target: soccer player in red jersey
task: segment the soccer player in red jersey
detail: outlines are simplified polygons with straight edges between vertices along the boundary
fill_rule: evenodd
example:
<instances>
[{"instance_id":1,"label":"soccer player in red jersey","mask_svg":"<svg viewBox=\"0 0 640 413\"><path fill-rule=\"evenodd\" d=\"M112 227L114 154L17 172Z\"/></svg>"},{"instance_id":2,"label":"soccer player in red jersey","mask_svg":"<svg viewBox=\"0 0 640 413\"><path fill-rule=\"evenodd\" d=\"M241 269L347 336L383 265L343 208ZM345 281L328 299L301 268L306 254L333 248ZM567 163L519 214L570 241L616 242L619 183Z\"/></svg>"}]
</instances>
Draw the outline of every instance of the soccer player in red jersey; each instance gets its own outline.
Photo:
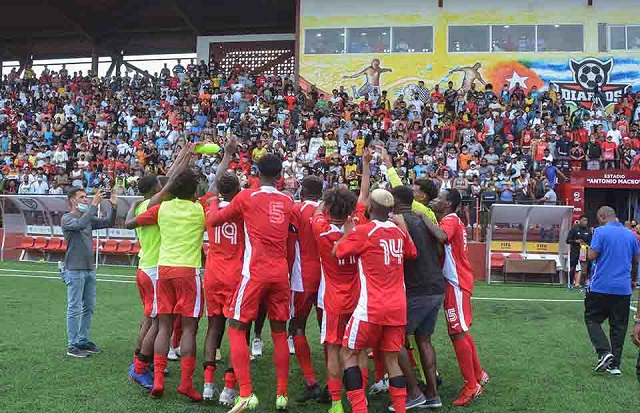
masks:
<instances>
[{"instance_id":1,"label":"soccer player in red jersey","mask_svg":"<svg viewBox=\"0 0 640 413\"><path fill-rule=\"evenodd\" d=\"M329 413L343 413L341 398L342 384L341 380L342 374L340 355L344 333L347 324L356 305L359 294L359 280L357 274L357 265L354 257L339 260L332 255L334 245L344 235L344 225L353 212L356 205L356 198L353 192L345 188L334 188L326 193L323 199L323 203L317 208L312 220L312 226L322 267L322 288L319 295L319 301L323 307L321 330L321 343L326 346L327 358L327 384L332 403ZM367 360L365 356L360 365L362 371L367 372Z\"/></svg>"},{"instance_id":2,"label":"soccer player in red jersey","mask_svg":"<svg viewBox=\"0 0 640 413\"><path fill-rule=\"evenodd\" d=\"M472 322L472 313L471 298L474 280L472 270L468 259L467 236L465 225L455 213L461 201L460 193L455 189L441 191L433 203L433 208L440 219L440 226L435 225L428 219L422 219L438 241L445 245L443 272L447 282L444 300L445 315L447 320L448 332L453 344L460 370L465 381L465 385L452 405L459 406L467 405L483 392L483 386L489 382L489 377L481 367L473 338L468 331Z\"/></svg>"},{"instance_id":3,"label":"soccer player in red jersey","mask_svg":"<svg viewBox=\"0 0 640 413\"><path fill-rule=\"evenodd\" d=\"M272 336L274 344L274 358L277 382L276 411L287 410L288 400L287 390L288 384L289 356L287 340L286 322L289 318L289 307L290 291L287 255L287 243L290 221L294 203L292 199L275 188L282 171L282 162L276 155L266 154L258 160L261 184L261 188L245 190L236 195L228 206L220 210L217 199L213 197L207 216L207 225L216 226L238 218L243 218L245 229L245 249L242 273L243 277L234 295L230 309L231 318L227 332L230 344L232 364L240 387L240 394L229 413L235 413L257 408L258 398L253 392L249 367L250 357L245 335L250 322L256 318L261 300L265 302L271 325Z\"/></svg>"},{"instance_id":4,"label":"soccer player in red jersey","mask_svg":"<svg viewBox=\"0 0 640 413\"><path fill-rule=\"evenodd\" d=\"M337 259L346 259L353 256L357 258L357 264L359 269L360 291L358 302L344 334L342 356L345 368L344 373L345 388L354 413L368 412L361 371L358 365L358 360L361 353L370 347L381 350L389 378L389 389L395 411L405 413L406 382L398 363L399 350L404 346L406 318L406 295L404 285L404 258L416 258L416 248L407 231L401 216L396 220L397 224L388 220L394 206L394 200L391 193L382 189L376 189L371 194L367 207L369 212L370 222L354 227L350 220L345 229L345 234L335 246L333 252Z\"/></svg>"},{"instance_id":5,"label":"soccer player in red jersey","mask_svg":"<svg viewBox=\"0 0 640 413\"><path fill-rule=\"evenodd\" d=\"M323 181L316 176L310 175L302 180L301 196L302 201L294 206L291 216L289 242L289 258L291 262L291 300L289 333L293 338L295 353L306 381L306 389L298 398L299 403L318 398L322 392L318 385L311 358L311 353L306 334L306 323L313 306L315 305L318 321L321 317L321 311L317 306L319 285L321 276L320 261L311 224L311 220L319 204L319 200L322 195Z\"/></svg>"},{"instance_id":6,"label":"soccer player in red jersey","mask_svg":"<svg viewBox=\"0 0 640 413\"><path fill-rule=\"evenodd\" d=\"M207 230L210 246L207 253L204 277L205 300L208 318L208 327L205 340L204 375L204 382L203 399L212 401L214 394L214 378L216 367L216 351L220 346L232 297L242 277L242 271L245 235L243 222L241 216L216 226L207 225ZM225 147L224 155L210 189L211 193L220 193L223 200L219 204L219 208L225 208L240 191L239 180L235 174L227 171L230 159L234 155L237 145L235 138L231 138ZM236 397L234 372L231 367L225 374L225 386L218 399L221 404L232 405ZM205 195L204 203L207 210L210 196Z\"/></svg>"}]
</instances>

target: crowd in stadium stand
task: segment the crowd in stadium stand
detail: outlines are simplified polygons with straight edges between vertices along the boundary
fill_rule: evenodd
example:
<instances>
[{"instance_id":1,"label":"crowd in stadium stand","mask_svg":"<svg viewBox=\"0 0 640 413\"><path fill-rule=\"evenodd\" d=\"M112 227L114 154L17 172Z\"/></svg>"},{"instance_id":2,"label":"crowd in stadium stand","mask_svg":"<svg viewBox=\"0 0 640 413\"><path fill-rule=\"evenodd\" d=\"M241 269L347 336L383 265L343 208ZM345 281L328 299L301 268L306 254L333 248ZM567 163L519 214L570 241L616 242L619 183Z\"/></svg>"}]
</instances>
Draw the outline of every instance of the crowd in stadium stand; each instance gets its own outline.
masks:
<instances>
[{"instance_id":1,"label":"crowd in stadium stand","mask_svg":"<svg viewBox=\"0 0 640 413\"><path fill-rule=\"evenodd\" d=\"M248 75L240 66L227 77L209 70L208 64L191 61L185 66L178 60L170 69L168 64L154 76L126 73L120 77L98 77L90 73L49 70L46 65L38 77L30 65L23 72L13 70L3 78L0 100L0 164L2 168L1 191L10 194L63 194L72 186L86 188L89 195L98 188L111 188L124 195L136 195L136 181L145 173L164 174L186 141L215 141L222 145L227 134L233 133L241 139L239 155L232 165L244 187L258 186L254 162L269 151L279 154L285 161L280 188L297 195L300 180L309 173L323 177L326 187L345 186L357 192L362 151L369 142L378 148L372 167L372 186L387 187L387 176L393 169L404 183L423 178L436 180L439 188L458 188L468 201L481 199L488 202L557 202L554 186L576 169L640 169L640 93L624 95L609 115L596 106L571 113L568 105L552 90L539 92L535 88L483 85L458 90L452 82L427 89L422 81L411 90L413 96L393 96L373 88L373 92L354 100L342 86L328 97L313 88L305 93L299 90L292 78ZM205 194L222 154L213 156L201 155L195 165L200 174L200 194Z\"/></svg>"}]
</instances>

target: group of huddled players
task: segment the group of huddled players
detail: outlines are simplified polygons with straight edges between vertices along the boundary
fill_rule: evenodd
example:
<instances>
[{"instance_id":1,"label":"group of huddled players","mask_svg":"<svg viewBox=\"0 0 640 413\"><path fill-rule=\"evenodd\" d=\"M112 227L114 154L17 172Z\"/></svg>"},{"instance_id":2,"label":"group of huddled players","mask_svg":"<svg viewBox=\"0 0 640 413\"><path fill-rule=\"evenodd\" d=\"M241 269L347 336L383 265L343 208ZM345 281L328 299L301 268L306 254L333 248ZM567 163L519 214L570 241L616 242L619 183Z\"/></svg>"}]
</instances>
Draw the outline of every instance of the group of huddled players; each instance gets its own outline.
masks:
<instances>
[{"instance_id":1,"label":"group of huddled players","mask_svg":"<svg viewBox=\"0 0 640 413\"><path fill-rule=\"evenodd\" d=\"M151 397L163 397L168 356L175 319L179 317L182 331L180 342L181 381L177 391L192 400L213 399L216 358L227 323L231 367L226 371L218 402L232 406L230 413L252 410L258 406L250 371L249 329L263 305L270 321L277 386L276 409L284 412L288 409L289 335L293 336L294 351L308 386L298 400L326 399L331 401L330 413L343 413L342 392L343 386L354 413L367 412L368 350L373 352L376 373L374 390L389 390L392 403L388 410L399 412L418 406L437 408L443 405L437 392L435 354L430 341L440 307L444 306L448 328L465 385L453 405L466 405L480 395L489 378L479 363L474 341L470 333L473 277L468 259L465 227L456 214L461 195L454 189L438 193L431 180L417 181L414 187L396 186L391 192L379 189L369 192L369 164L374 156L387 156L383 148L365 148L360 196L342 187L323 191L323 182L312 175L303 179L300 204L274 187L282 172L281 158L267 153L257 162L261 187L241 190L237 177L226 169L237 148L236 138L228 138L222 162L207 195L196 201L197 178L190 167L193 144L186 144L166 177L144 176L137 185L145 200L132 206L125 226L136 229L141 245L137 282L145 313L129 377L150 391ZM314 305L318 316L326 368L326 386L323 390L317 381L305 327ZM206 304L208 323L204 355L204 389L202 394L193 387L193 375L196 368L196 332ZM210 243L201 277L203 234L206 229ZM426 383L418 387L414 365ZM409 335L419 362L405 343Z\"/></svg>"}]
</instances>

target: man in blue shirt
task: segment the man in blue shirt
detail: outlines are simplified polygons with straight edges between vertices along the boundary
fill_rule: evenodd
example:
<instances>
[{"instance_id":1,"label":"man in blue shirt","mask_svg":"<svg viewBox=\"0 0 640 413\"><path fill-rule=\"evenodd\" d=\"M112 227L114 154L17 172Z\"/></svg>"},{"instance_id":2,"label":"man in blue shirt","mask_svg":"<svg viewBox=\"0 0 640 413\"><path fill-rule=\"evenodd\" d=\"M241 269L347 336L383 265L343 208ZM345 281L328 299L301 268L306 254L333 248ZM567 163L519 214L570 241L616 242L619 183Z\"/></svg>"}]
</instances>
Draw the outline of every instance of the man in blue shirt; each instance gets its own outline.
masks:
<instances>
[{"instance_id":1,"label":"man in blue shirt","mask_svg":"<svg viewBox=\"0 0 640 413\"><path fill-rule=\"evenodd\" d=\"M628 326L631 295L637 284L637 266L640 249L636 235L619 222L612 207L604 206L597 211L597 218L600 225L594 232L587 258L594 261L591 283L585 299L585 321L590 338L599 358L595 368L596 373L607 371L612 375L621 375L620 365L624 342ZM607 318L610 326L609 340L605 334L601 325Z\"/></svg>"}]
</instances>

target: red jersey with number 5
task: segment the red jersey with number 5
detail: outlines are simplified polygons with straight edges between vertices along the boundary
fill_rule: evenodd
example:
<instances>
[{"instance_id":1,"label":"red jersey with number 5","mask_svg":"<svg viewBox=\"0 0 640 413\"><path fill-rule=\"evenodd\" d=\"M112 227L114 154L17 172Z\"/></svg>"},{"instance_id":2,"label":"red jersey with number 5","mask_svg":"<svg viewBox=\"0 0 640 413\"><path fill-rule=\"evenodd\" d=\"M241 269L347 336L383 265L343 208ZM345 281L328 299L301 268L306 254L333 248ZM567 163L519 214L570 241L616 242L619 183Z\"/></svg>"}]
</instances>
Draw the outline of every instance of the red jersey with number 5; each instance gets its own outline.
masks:
<instances>
[{"instance_id":1,"label":"red jersey with number 5","mask_svg":"<svg viewBox=\"0 0 640 413\"><path fill-rule=\"evenodd\" d=\"M474 279L473 272L468 259L467 234L465 225L455 213L451 213L443 218L440 222L440 225L447 235L447 241L445 245L443 272L445 277L449 283L471 294L473 290Z\"/></svg>"},{"instance_id":2,"label":"red jersey with number 5","mask_svg":"<svg viewBox=\"0 0 640 413\"><path fill-rule=\"evenodd\" d=\"M357 305L352 315L355 319L381 325L398 326L405 325L407 320L406 313L406 296L404 282L404 258L412 259L417 256L416 248L409 234L391 221L374 221L357 226L337 245L336 254L337 259L344 259L353 256L357 257L360 283L360 293Z\"/></svg>"},{"instance_id":3,"label":"red jersey with number 5","mask_svg":"<svg viewBox=\"0 0 640 413\"><path fill-rule=\"evenodd\" d=\"M261 188L244 190L237 194L227 207L219 210L217 198L211 202L207 216L207 226L216 226L240 218L244 220L245 234L245 248L242 275L264 282L280 282L288 279L287 244L291 215L294 203L292 199L287 195L270 186L262 186Z\"/></svg>"}]
</instances>

